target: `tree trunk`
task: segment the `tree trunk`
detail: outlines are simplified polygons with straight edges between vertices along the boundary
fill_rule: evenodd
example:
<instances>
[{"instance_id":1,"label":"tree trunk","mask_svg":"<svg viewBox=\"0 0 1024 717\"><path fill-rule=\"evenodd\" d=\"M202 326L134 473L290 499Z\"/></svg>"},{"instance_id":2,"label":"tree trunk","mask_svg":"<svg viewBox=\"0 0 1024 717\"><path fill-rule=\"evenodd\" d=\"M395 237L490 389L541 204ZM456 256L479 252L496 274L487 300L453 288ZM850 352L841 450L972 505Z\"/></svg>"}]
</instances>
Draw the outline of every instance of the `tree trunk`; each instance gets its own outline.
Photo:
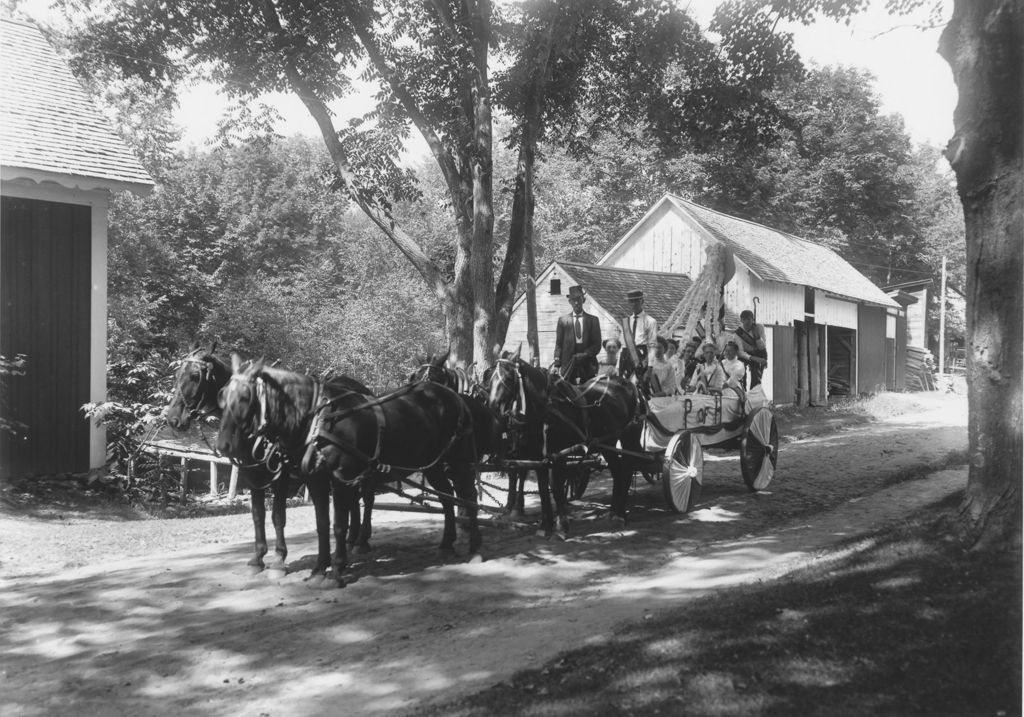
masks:
<instances>
[{"instance_id":1,"label":"tree trunk","mask_svg":"<svg viewBox=\"0 0 1024 717\"><path fill-rule=\"evenodd\" d=\"M474 73L472 89L473 117L473 151L470 160L473 182L473 230L469 261L469 267L473 305L473 359L479 375L491 362L495 327L495 300L493 266L494 251L493 240L494 211L493 204L492 124L489 73L490 2L482 0L472 9L475 14L471 21L477 30L474 34Z\"/></svg>"},{"instance_id":2,"label":"tree trunk","mask_svg":"<svg viewBox=\"0 0 1024 717\"><path fill-rule=\"evenodd\" d=\"M1021 77L1024 15L1021 0L955 0L953 16L940 41L940 53L951 65L960 95L954 116L955 134L945 152L955 172L965 220L967 257L967 360L970 468L966 495L960 511L964 535L976 548L1019 548L1021 544L1022 416L1022 258L1024 251L1024 222L1022 218L1022 130L1024 119Z\"/></svg>"},{"instance_id":3,"label":"tree trunk","mask_svg":"<svg viewBox=\"0 0 1024 717\"><path fill-rule=\"evenodd\" d=\"M554 25L552 21L542 24L539 44L533 63L531 79L525 89L519 153L507 249L497 292L497 306L496 349L503 344L514 304L521 263L525 258L527 279L527 339L534 362L539 358L539 346L535 292L536 270L534 259L533 232L534 202L534 171L536 159L536 149L542 130L542 103L548 77Z\"/></svg>"}]
</instances>

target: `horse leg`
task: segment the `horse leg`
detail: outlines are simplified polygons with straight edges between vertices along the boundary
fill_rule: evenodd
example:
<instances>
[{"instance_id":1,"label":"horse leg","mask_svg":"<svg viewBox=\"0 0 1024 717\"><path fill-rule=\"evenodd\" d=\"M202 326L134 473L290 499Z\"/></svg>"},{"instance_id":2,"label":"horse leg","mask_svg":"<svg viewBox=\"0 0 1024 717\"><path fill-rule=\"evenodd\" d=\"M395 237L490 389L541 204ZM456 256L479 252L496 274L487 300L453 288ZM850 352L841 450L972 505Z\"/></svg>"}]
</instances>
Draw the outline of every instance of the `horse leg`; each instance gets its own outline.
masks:
<instances>
[{"instance_id":1,"label":"horse leg","mask_svg":"<svg viewBox=\"0 0 1024 717\"><path fill-rule=\"evenodd\" d=\"M347 546L353 546L358 543L361 526L361 520L358 499L349 505L349 524L346 540Z\"/></svg>"},{"instance_id":2,"label":"horse leg","mask_svg":"<svg viewBox=\"0 0 1024 717\"><path fill-rule=\"evenodd\" d=\"M358 498L355 487L343 484L339 481L334 481L332 488L333 505L335 517L334 531L336 550L333 556L332 567L335 579L339 586L344 585L342 573L348 564L346 543L345 539L348 528L352 505L355 504L355 509L358 515Z\"/></svg>"},{"instance_id":3,"label":"horse leg","mask_svg":"<svg viewBox=\"0 0 1024 717\"><path fill-rule=\"evenodd\" d=\"M456 555L454 544L456 540L456 520L454 504L450 496L454 493L451 482L440 467L436 467L424 471L424 476L432 488L444 496L450 497L440 497L444 518L444 528L439 550L444 556L452 556Z\"/></svg>"},{"instance_id":4,"label":"horse leg","mask_svg":"<svg viewBox=\"0 0 1024 717\"><path fill-rule=\"evenodd\" d=\"M482 540L478 520L478 498L476 490L476 472L473 465L460 463L452 466L452 477L457 497L462 501L466 519L465 529L469 537L469 552L471 556L478 555Z\"/></svg>"},{"instance_id":5,"label":"horse leg","mask_svg":"<svg viewBox=\"0 0 1024 717\"><path fill-rule=\"evenodd\" d=\"M372 533L372 512L375 501L375 489L372 480L367 479L360 483L363 508L362 520L356 543L356 553L365 554L371 552L372 548L370 541ZM354 515L359 516L359 505L358 494L354 492L352 509Z\"/></svg>"},{"instance_id":6,"label":"horse leg","mask_svg":"<svg viewBox=\"0 0 1024 717\"><path fill-rule=\"evenodd\" d=\"M524 505L524 497L525 481L527 470L513 468L508 471L508 495L506 503L505 512L509 514L514 518L522 518L525 516Z\"/></svg>"},{"instance_id":7,"label":"horse leg","mask_svg":"<svg viewBox=\"0 0 1024 717\"><path fill-rule=\"evenodd\" d=\"M285 475L274 482L273 489L272 520L275 531L275 558L273 567L283 569L285 565L288 551L285 539L286 511L289 489L289 477Z\"/></svg>"},{"instance_id":8,"label":"horse leg","mask_svg":"<svg viewBox=\"0 0 1024 717\"><path fill-rule=\"evenodd\" d=\"M265 489L250 487L251 513L255 535L254 555L246 564L254 574L265 569L263 558L268 552L268 546L265 533Z\"/></svg>"},{"instance_id":9,"label":"horse leg","mask_svg":"<svg viewBox=\"0 0 1024 717\"><path fill-rule=\"evenodd\" d=\"M541 519L540 530L544 533L545 537L550 537L553 529L553 519L552 510L550 502L551 498L550 491L550 469L547 467L538 467L536 473L540 497L541 511Z\"/></svg>"},{"instance_id":10,"label":"horse leg","mask_svg":"<svg viewBox=\"0 0 1024 717\"><path fill-rule=\"evenodd\" d=\"M569 527L568 505L565 496L565 484L567 467L563 463L558 463L551 469L555 508L555 516L554 533L563 540L568 537Z\"/></svg>"},{"instance_id":11,"label":"horse leg","mask_svg":"<svg viewBox=\"0 0 1024 717\"><path fill-rule=\"evenodd\" d=\"M606 455L613 481L611 506L609 518L614 522L619 522L624 526L627 518L627 509L628 495L632 480L633 473L631 464L618 455Z\"/></svg>"},{"instance_id":12,"label":"horse leg","mask_svg":"<svg viewBox=\"0 0 1024 717\"><path fill-rule=\"evenodd\" d=\"M311 579L323 579L328 569L331 565L330 536L330 485L328 480L321 478L307 480L307 484L314 505L318 543L318 553L317 562L310 575Z\"/></svg>"}]
</instances>

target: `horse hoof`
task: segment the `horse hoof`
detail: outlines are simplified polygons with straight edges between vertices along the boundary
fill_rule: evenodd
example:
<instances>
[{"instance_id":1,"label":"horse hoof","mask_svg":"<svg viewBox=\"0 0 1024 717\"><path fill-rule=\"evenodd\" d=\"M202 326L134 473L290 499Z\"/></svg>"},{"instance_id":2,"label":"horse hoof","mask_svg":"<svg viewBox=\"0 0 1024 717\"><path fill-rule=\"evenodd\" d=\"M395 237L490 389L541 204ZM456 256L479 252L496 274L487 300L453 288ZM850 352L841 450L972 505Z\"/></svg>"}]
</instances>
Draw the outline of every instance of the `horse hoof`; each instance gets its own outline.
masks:
<instances>
[{"instance_id":1,"label":"horse hoof","mask_svg":"<svg viewBox=\"0 0 1024 717\"><path fill-rule=\"evenodd\" d=\"M609 514L609 523L611 523L614 528L625 528L626 524L626 519L624 516L613 514Z\"/></svg>"},{"instance_id":2,"label":"horse hoof","mask_svg":"<svg viewBox=\"0 0 1024 717\"><path fill-rule=\"evenodd\" d=\"M326 575L323 573L312 573L306 580L309 587L313 588L317 588L321 587L324 582L326 582Z\"/></svg>"},{"instance_id":3,"label":"horse hoof","mask_svg":"<svg viewBox=\"0 0 1024 717\"><path fill-rule=\"evenodd\" d=\"M357 554L367 554L372 552L372 546L368 543L362 543L354 546L353 551Z\"/></svg>"},{"instance_id":4,"label":"horse hoof","mask_svg":"<svg viewBox=\"0 0 1024 717\"><path fill-rule=\"evenodd\" d=\"M264 564L259 564L247 563L247 571L249 575L257 575L264 571Z\"/></svg>"},{"instance_id":5,"label":"horse hoof","mask_svg":"<svg viewBox=\"0 0 1024 717\"><path fill-rule=\"evenodd\" d=\"M267 568L266 575L268 580L281 580L286 577L287 573L283 566L279 567Z\"/></svg>"},{"instance_id":6,"label":"horse hoof","mask_svg":"<svg viewBox=\"0 0 1024 717\"><path fill-rule=\"evenodd\" d=\"M478 564L484 562L483 556L479 553L475 553L468 558L467 563L472 564Z\"/></svg>"},{"instance_id":7,"label":"horse hoof","mask_svg":"<svg viewBox=\"0 0 1024 717\"><path fill-rule=\"evenodd\" d=\"M446 561L453 560L458 558L458 552L453 548L441 547L438 552L441 559Z\"/></svg>"}]
</instances>

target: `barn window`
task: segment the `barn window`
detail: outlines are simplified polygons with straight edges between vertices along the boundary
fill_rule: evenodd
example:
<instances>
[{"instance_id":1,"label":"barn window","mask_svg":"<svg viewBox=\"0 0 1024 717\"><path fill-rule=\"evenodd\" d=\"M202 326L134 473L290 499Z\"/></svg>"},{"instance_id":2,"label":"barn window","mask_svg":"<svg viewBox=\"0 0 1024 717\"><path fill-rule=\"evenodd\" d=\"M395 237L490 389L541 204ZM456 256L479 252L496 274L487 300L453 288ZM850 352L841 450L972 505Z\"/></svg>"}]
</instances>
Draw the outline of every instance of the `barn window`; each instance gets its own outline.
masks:
<instances>
[{"instance_id":1,"label":"barn window","mask_svg":"<svg viewBox=\"0 0 1024 717\"><path fill-rule=\"evenodd\" d=\"M804 296L805 306L804 313L808 316L814 316L815 312L815 291L813 288L805 286Z\"/></svg>"},{"instance_id":2,"label":"barn window","mask_svg":"<svg viewBox=\"0 0 1024 717\"><path fill-rule=\"evenodd\" d=\"M561 283L560 279L550 279L550 295L561 295Z\"/></svg>"}]
</instances>

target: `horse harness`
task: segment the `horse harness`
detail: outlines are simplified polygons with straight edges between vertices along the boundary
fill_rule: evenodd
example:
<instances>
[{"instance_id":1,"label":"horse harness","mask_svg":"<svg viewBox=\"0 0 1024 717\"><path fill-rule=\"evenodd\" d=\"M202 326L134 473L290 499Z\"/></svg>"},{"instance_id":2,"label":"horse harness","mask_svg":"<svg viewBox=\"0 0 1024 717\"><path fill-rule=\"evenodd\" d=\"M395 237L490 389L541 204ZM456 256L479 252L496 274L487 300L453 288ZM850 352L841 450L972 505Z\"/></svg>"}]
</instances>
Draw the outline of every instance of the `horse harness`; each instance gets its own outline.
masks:
<instances>
[{"instance_id":1,"label":"horse harness","mask_svg":"<svg viewBox=\"0 0 1024 717\"><path fill-rule=\"evenodd\" d=\"M319 443L324 441L333 445L343 452L365 463L365 468L354 478L347 480L335 475L335 479L348 486L359 484L368 478L379 474L420 472L430 469L442 461L456 441L465 436L472 428L467 408L461 400L457 402L459 413L455 428L449 440L436 457L426 465L411 467L384 463L380 460L386 428L386 419L382 406L385 402L397 399L413 390L418 384L410 384L391 393L333 413L328 412L341 397L330 399L318 398L305 443L306 447L301 469L308 474L316 469L319 458ZM332 432L324 423L335 424L366 409L372 409L376 422L375 446L373 455L368 455L352 442Z\"/></svg>"}]
</instances>

